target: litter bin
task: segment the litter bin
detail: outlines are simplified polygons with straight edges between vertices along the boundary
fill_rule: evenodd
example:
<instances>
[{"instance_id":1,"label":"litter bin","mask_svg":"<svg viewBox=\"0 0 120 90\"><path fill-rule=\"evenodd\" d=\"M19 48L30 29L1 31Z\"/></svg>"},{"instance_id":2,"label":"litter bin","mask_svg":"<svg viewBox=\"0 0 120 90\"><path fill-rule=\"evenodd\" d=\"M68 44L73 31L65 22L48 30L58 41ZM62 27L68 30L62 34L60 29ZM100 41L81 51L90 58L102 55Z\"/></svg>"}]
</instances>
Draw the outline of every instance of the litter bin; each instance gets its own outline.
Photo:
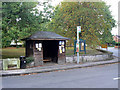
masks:
<instances>
[{"instance_id":1,"label":"litter bin","mask_svg":"<svg viewBox=\"0 0 120 90\"><path fill-rule=\"evenodd\" d=\"M25 69L26 67L26 62L25 58L26 60L25 56L20 56L20 67L21 69Z\"/></svg>"}]
</instances>

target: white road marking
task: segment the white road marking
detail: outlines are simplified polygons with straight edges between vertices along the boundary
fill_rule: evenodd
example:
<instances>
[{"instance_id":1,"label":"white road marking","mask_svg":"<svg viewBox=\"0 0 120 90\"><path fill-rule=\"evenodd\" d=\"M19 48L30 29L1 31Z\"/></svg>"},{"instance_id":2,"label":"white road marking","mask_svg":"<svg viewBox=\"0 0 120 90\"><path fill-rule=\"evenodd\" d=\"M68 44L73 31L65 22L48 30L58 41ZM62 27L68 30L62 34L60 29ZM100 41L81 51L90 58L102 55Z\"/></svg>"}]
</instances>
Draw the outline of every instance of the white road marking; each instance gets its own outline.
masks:
<instances>
[{"instance_id":1,"label":"white road marking","mask_svg":"<svg viewBox=\"0 0 120 90\"><path fill-rule=\"evenodd\" d=\"M118 78L113 78L113 80L117 80L120 79L120 77L116 77Z\"/></svg>"}]
</instances>

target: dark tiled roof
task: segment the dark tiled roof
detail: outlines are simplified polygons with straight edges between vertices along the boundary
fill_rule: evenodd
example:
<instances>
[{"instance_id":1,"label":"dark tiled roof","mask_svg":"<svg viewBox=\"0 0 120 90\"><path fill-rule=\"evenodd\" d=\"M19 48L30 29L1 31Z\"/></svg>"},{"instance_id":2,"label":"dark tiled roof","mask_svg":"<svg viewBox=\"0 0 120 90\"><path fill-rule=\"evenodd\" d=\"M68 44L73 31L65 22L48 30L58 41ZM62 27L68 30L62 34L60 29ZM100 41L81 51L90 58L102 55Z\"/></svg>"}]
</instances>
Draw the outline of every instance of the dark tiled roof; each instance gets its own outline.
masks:
<instances>
[{"instance_id":1,"label":"dark tiled roof","mask_svg":"<svg viewBox=\"0 0 120 90\"><path fill-rule=\"evenodd\" d=\"M120 37L120 36L116 35L119 39Z\"/></svg>"},{"instance_id":2,"label":"dark tiled roof","mask_svg":"<svg viewBox=\"0 0 120 90\"><path fill-rule=\"evenodd\" d=\"M24 39L21 40L68 40L69 38L64 37L53 32L43 31L38 31L36 32L29 37Z\"/></svg>"}]
</instances>

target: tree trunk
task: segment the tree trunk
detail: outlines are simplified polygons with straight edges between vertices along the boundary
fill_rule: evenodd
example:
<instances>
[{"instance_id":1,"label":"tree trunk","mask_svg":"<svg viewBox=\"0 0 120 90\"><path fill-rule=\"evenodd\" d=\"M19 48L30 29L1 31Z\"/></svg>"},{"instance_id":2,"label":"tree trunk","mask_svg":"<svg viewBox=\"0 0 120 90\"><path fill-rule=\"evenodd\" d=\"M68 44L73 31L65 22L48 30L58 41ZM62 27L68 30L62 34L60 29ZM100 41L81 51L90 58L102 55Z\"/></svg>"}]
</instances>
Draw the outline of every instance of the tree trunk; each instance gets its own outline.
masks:
<instances>
[{"instance_id":1,"label":"tree trunk","mask_svg":"<svg viewBox=\"0 0 120 90\"><path fill-rule=\"evenodd\" d=\"M15 40L16 46L17 48L17 40Z\"/></svg>"}]
</instances>

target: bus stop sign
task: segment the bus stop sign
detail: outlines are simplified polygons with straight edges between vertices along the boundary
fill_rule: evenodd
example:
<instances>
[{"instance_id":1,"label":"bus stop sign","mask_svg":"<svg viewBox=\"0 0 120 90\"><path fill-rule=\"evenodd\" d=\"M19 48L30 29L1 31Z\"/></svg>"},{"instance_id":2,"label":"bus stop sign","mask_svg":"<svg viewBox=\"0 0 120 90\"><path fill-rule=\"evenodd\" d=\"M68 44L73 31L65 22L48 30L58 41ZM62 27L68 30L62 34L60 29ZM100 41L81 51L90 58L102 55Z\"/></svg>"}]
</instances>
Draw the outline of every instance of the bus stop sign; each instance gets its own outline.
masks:
<instances>
[{"instance_id":1,"label":"bus stop sign","mask_svg":"<svg viewBox=\"0 0 120 90\"><path fill-rule=\"evenodd\" d=\"M77 26L77 32L80 33L81 33L81 26Z\"/></svg>"}]
</instances>

